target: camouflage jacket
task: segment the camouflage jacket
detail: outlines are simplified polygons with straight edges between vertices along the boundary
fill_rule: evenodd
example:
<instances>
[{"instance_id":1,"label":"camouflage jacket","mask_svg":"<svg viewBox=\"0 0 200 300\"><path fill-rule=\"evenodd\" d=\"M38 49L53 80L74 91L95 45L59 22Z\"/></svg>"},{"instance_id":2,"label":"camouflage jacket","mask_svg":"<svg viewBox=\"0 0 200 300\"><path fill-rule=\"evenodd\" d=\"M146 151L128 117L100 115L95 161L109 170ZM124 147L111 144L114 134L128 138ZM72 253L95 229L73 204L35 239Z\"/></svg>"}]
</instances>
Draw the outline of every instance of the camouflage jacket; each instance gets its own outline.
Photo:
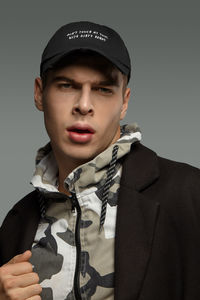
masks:
<instances>
[{"instance_id":1,"label":"camouflage jacket","mask_svg":"<svg viewBox=\"0 0 200 300\"><path fill-rule=\"evenodd\" d=\"M135 142L131 148L130 152L122 158L122 172L118 197L115 241L114 248L114 300L195 300L200 299L200 184L200 170L194 167L159 157L155 152L142 145L140 142ZM0 266L16 255L32 247L41 217L40 202L41 193L35 190L24 197L12 208L6 217L0 229Z\"/></svg>"},{"instance_id":2,"label":"camouflage jacket","mask_svg":"<svg viewBox=\"0 0 200 300\"><path fill-rule=\"evenodd\" d=\"M38 151L36 169L34 176L31 182L41 192L41 206L42 216L34 240L32 247L32 255L31 262L35 267L35 271L38 273L43 290L41 295L43 300L72 300L80 298L84 300L95 300L113 299L114 295L114 243L118 192L122 169L120 159L129 152L132 144L141 139L141 134L136 124L121 126L121 135L119 140L86 164L82 165L69 174L64 183L73 197L68 197L57 190L57 177L58 171L55 159L53 153L49 144Z\"/></svg>"}]
</instances>

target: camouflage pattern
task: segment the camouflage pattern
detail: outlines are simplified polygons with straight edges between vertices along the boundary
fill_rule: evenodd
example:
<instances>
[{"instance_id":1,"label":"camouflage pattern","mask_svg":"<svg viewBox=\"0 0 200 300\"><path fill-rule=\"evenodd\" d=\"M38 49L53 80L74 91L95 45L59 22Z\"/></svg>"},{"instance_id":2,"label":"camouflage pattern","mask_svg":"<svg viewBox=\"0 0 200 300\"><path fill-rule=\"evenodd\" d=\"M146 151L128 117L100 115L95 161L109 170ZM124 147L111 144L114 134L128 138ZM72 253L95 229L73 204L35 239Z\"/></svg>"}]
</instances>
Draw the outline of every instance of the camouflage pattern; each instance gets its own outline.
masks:
<instances>
[{"instance_id":1,"label":"camouflage pattern","mask_svg":"<svg viewBox=\"0 0 200 300\"><path fill-rule=\"evenodd\" d=\"M112 158L112 150L114 145L112 145L96 157L91 161L79 167L69 174L64 183L70 191L75 193L81 209L80 239L81 249L80 255L79 282L79 287L81 294L81 299L88 300L114 299L114 242L118 192L122 169L119 159L130 151L131 144L141 139L141 134L139 129L136 124L131 125L125 125L121 127L121 137L115 144L119 145L118 156L118 160L109 193L105 223L101 232L99 230L99 225L102 201L101 203L103 187L106 180L106 172L109 164ZM40 282L43 288L42 295L42 300L64 300L74 300L74 280L77 258L75 234L77 216L77 212L72 210L71 200L65 195L58 192L57 183L58 169L51 148L49 144L38 151L36 170L32 180L32 184L39 189L45 198L46 210L45 218L41 218L32 248L32 256L31 261L40 278Z\"/></svg>"}]
</instances>

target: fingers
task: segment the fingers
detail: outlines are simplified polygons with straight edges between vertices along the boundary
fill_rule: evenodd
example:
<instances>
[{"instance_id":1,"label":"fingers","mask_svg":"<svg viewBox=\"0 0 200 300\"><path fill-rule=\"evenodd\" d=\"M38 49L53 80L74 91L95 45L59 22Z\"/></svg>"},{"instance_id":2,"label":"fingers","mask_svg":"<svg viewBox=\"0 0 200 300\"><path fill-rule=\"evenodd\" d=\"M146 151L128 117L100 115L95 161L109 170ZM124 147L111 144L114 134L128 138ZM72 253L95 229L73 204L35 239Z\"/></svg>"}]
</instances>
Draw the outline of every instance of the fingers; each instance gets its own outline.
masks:
<instances>
[{"instance_id":1,"label":"fingers","mask_svg":"<svg viewBox=\"0 0 200 300\"><path fill-rule=\"evenodd\" d=\"M8 276L4 281L4 285L3 283L4 290L12 289L20 287L18 288L21 288L26 287L31 285L38 284L39 282L39 277L37 273L30 273L19 276Z\"/></svg>"},{"instance_id":2,"label":"fingers","mask_svg":"<svg viewBox=\"0 0 200 300\"><path fill-rule=\"evenodd\" d=\"M30 250L29 250L25 251L25 252L14 257L6 264L12 264L17 263L24 262L29 260L32 254Z\"/></svg>"},{"instance_id":3,"label":"fingers","mask_svg":"<svg viewBox=\"0 0 200 300\"><path fill-rule=\"evenodd\" d=\"M30 250L25 251L25 252L14 257L7 263L0 268L0 275L6 275L8 274L13 275L17 275L26 274L32 272L33 268L33 266L28 261L30 258L32 254Z\"/></svg>"},{"instance_id":4,"label":"fingers","mask_svg":"<svg viewBox=\"0 0 200 300\"><path fill-rule=\"evenodd\" d=\"M0 270L0 276L12 275L15 276L30 273L34 270L33 269L32 264L28 262L22 262L18 263L8 264L2 266Z\"/></svg>"},{"instance_id":5,"label":"fingers","mask_svg":"<svg viewBox=\"0 0 200 300\"><path fill-rule=\"evenodd\" d=\"M33 300L41 300L41 297L38 295L41 293L42 289L39 283L39 275L33 272L33 268L32 264L28 261L31 256L31 251L28 250L21 254L16 256L12 259L6 264L0 267L0 300L6 299Z\"/></svg>"},{"instance_id":6,"label":"fingers","mask_svg":"<svg viewBox=\"0 0 200 300\"><path fill-rule=\"evenodd\" d=\"M16 286L25 287L35 284L38 284L39 282L39 278L38 274L33 272L34 273L24 274L26 275L21 275L21 279Z\"/></svg>"},{"instance_id":7,"label":"fingers","mask_svg":"<svg viewBox=\"0 0 200 300\"><path fill-rule=\"evenodd\" d=\"M31 298L35 299L33 298L33 297L37 296L41 293L42 289L40 285L38 284L34 284L36 285L27 286L29 287L24 288L8 289L6 292L6 297L7 295L8 299L18 299L23 300ZM36 299L40 299L41 298L36 298Z\"/></svg>"}]
</instances>

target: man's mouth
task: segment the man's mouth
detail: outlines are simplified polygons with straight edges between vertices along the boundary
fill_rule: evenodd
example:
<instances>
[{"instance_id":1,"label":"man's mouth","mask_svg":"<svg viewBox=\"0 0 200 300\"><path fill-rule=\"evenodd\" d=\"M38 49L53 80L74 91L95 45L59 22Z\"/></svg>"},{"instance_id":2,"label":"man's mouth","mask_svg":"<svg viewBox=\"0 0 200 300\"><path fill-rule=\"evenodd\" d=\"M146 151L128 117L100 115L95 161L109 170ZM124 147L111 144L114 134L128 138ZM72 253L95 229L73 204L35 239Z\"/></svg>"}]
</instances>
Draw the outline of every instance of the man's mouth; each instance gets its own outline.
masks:
<instances>
[{"instance_id":1,"label":"man's mouth","mask_svg":"<svg viewBox=\"0 0 200 300\"><path fill-rule=\"evenodd\" d=\"M87 129L84 130L82 129L75 128L73 129L67 130L71 132L76 132L81 134L88 133L93 133L91 131Z\"/></svg>"},{"instance_id":2,"label":"man's mouth","mask_svg":"<svg viewBox=\"0 0 200 300\"><path fill-rule=\"evenodd\" d=\"M95 130L91 127L87 125L77 125L79 124L72 126L68 128L67 129L67 130L70 140L76 143L85 143L89 142L92 138L94 133L95 133Z\"/></svg>"}]
</instances>

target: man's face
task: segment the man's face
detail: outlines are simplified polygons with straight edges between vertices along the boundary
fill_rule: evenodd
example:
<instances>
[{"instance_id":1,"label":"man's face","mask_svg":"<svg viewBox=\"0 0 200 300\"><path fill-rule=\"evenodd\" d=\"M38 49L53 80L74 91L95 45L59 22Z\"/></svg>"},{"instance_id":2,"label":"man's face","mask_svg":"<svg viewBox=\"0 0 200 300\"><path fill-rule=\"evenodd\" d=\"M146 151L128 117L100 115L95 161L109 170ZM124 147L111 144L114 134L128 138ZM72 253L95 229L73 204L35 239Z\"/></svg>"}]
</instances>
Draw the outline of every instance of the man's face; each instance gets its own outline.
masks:
<instances>
[{"instance_id":1,"label":"man's face","mask_svg":"<svg viewBox=\"0 0 200 300\"><path fill-rule=\"evenodd\" d=\"M121 72L115 69L109 74L107 69L108 61L101 56L97 58L90 58L78 59L75 63L71 63L59 69L49 72L47 82L45 88L43 88L41 79L36 77L35 84L35 100L37 108L44 112L44 119L47 132L50 138L53 151L58 155L71 160L78 165L86 162L92 159L114 142L120 137L120 120L124 118L127 109L130 92L128 88L123 89L124 80Z\"/></svg>"}]
</instances>

